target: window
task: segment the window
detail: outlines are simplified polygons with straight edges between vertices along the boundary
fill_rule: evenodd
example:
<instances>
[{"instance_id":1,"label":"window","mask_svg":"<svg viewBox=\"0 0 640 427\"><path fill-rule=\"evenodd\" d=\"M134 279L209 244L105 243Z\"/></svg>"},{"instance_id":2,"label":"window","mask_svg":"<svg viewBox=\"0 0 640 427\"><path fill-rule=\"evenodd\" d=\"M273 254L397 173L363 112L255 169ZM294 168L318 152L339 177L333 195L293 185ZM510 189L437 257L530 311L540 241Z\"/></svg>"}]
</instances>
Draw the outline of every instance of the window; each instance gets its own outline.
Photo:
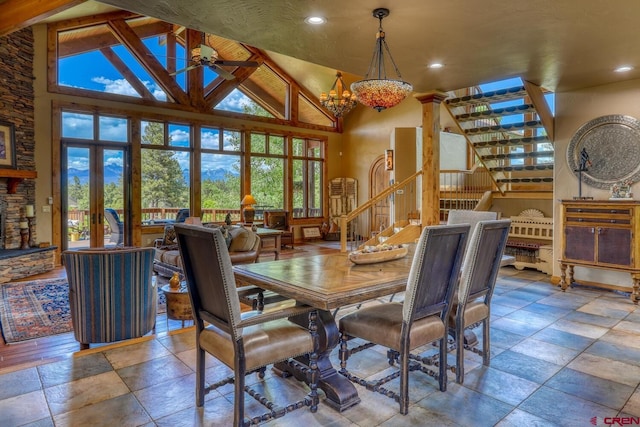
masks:
<instances>
[{"instance_id":1,"label":"window","mask_svg":"<svg viewBox=\"0 0 640 427\"><path fill-rule=\"evenodd\" d=\"M190 204L189 192L190 172L190 154L191 136L190 126L181 124L143 121L141 128L141 140L142 144L141 157L142 163L141 186L141 203L143 224L150 224L175 220L178 213L182 208L189 208Z\"/></svg>"},{"instance_id":2,"label":"window","mask_svg":"<svg viewBox=\"0 0 640 427\"><path fill-rule=\"evenodd\" d=\"M292 192L294 217L322 217L323 184L324 146L322 141L310 139L293 138L292 144L293 158L293 187Z\"/></svg>"},{"instance_id":3,"label":"window","mask_svg":"<svg viewBox=\"0 0 640 427\"><path fill-rule=\"evenodd\" d=\"M260 216L260 211L266 209L285 209L285 173L286 159L284 147L284 136L256 133L250 133L251 158L250 165L251 187L250 192L254 197L258 203L255 207L258 217Z\"/></svg>"}]
</instances>

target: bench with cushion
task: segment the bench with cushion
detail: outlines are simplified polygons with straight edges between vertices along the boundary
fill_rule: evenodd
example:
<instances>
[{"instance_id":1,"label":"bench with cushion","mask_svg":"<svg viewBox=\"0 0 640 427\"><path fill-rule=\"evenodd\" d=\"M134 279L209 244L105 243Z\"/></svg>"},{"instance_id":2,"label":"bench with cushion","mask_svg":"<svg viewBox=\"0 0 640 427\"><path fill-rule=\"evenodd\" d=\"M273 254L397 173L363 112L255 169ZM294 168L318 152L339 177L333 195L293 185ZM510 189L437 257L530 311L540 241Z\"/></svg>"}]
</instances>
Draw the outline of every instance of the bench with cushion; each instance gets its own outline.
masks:
<instances>
[{"instance_id":1,"label":"bench with cushion","mask_svg":"<svg viewBox=\"0 0 640 427\"><path fill-rule=\"evenodd\" d=\"M226 237L230 257L233 264L240 264L256 262L260 251L260 237L254 232L247 228L240 226L220 226L213 224L205 224L204 227L214 228L221 227ZM165 226L163 238L155 240L154 272L164 277L171 277L174 272L182 273L182 265L173 224L169 224Z\"/></svg>"}]
</instances>

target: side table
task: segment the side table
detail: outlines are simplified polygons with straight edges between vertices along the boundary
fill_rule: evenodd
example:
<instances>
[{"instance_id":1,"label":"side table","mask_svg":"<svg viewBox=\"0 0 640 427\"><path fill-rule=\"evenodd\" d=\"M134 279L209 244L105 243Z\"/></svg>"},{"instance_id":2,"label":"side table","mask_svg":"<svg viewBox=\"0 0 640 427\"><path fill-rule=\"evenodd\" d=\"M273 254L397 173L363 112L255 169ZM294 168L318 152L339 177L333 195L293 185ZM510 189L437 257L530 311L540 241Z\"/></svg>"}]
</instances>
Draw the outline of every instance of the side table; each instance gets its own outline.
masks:
<instances>
[{"instance_id":1,"label":"side table","mask_svg":"<svg viewBox=\"0 0 640 427\"><path fill-rule=\"evenodd\" d=\"M182 321L182 326L184 329L184 320L193 320L191 304L187 287L185 282L181 282L180 288L172 289L169 284L162 286L161 289L165 295L166 301L167 329L168 329L168 321L169 319Z\"/></svg>"}]
</instances>

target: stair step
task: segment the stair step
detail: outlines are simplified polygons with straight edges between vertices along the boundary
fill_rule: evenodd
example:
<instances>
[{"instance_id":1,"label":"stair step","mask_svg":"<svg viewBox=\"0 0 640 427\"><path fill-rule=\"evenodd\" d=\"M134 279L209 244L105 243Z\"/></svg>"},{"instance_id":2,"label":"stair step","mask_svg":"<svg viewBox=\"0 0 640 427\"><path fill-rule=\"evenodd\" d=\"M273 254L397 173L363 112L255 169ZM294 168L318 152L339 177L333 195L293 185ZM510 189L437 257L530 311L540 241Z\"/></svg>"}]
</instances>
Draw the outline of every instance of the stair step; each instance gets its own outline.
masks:
<instances>
[{"instance_id":1,"label":"stair step","mask_svg":"<svg viewBox=\"0 0 640 427\"><path fill-rule=\"evenodd\" d=\"M490 160L513 159L524 159L528 158L549 157L553 158L555 152L551 151L538 151L534 152L513 153L503 154L497 154L481 156L481 160Z\"/></svg>"},{"instance_id":2,"label":"stair step","mask_svg":"<svg viewBox=\"0 0 640 427\"><path fill-rule=\"evenodd\" d=\"M485 103L499 102L523 98L523 97L528 96L524 86L516 87L487 92L450 99L444 101L451 107L456 107L480 104Z\"/></svg>"},{"instance_id":3,"label":"stair step","mask_svg":"<svg viewBox=\"0 0 640 427\"><path fill-rule=\"evenodd\" d=\"M460 122L472 121L482 119L489 119L522 114L535 113L537 112L535 108L532 104L521 105L508 107L482 111L478 111L464 114L456 115L456 119Z\"/></svg>"},{"instance_id":4,"label":"stair step","mask_svg":"<svg viewBox=\"0 0 640 427\"><path fill-rule=\"evenodd\" d=\"M498 179L497 181L499 184L504 183L538 183L545 182L549 183L554 181L552 177L544 177L540 178L536 177L534 178L506 178Z\"/></svg>"},{"instance_id":5,"label":"stair step","mask_svg":"<svg viewBox=\"0 0 640 427\"><path fill-rule=\"evenodd\" d=\"M473 142L474 147L479 148L485 147L504 146L518 146L534 144L548 142L550 142L546 134L541 136L505 139L486 141L481 141Z\"/></svg>"},{"instance_id":6,"label":"stair step","mask_svg":"<svg viewBox=\"0 0 640 427\"><path fill-rule=\"evenodd\" d=\"M493 167L489 168L489 172L502 172L523 171L530 171L537 170L535 171L549 170L553 170L553 164L546 164L542 165L522 165L499 167Z\"/></svg>"},{"instance_id":7,"label":"stair step","mask_svg":"<svg viewBox=\"0 0 640 427\"><path fill-rule=\"evenodd\" d=\"M524 130L531 130L535 129L544 128L541 121L537 120L533 120L531 121L505 124L490 126L484 126L476 128L464 129L464 131L467 135L474 136L484 134L490 134L500 132L504 132Z\"/></svg>"}]
</instances>

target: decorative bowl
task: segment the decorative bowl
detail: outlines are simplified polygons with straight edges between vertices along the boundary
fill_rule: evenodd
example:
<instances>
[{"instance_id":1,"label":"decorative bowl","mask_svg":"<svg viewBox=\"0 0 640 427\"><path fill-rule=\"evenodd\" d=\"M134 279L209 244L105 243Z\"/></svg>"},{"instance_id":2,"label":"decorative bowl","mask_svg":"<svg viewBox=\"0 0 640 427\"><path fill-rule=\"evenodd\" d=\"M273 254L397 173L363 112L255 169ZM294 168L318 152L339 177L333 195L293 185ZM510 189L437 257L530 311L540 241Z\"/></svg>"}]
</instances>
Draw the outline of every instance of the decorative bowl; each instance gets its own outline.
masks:
<instances>
[{"instance_id":1,"label":"decorative bowl","mask_svg":"<svg viewBox=\"0 0 640 427\"><path fill-rule=\"evenodd\" d=\"M408 247L398 247L391 249L384 249L376 251L368 252L358 250L350 253L349 256L349 260L355 264L369 264L389 261L401 258L407 255L408 251Z\"/></svg>"}]
</instances>

